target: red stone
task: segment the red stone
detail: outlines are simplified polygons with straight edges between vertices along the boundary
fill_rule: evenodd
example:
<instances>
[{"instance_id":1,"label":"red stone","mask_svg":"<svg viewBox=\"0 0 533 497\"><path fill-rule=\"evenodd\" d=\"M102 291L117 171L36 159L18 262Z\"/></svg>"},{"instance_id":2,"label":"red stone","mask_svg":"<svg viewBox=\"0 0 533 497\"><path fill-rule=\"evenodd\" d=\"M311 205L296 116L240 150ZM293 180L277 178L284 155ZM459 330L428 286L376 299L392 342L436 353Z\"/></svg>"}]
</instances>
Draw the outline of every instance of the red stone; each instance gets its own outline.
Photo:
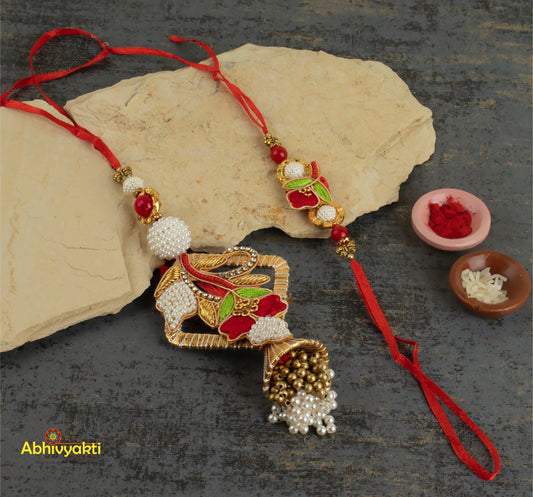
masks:
<instances>
[{"instance_id":1,"label":"red stone","mask_svg":"<svg viewBox=\"0 0 533 497\"><path fill-rule=\"evenodd\" d=\"M334 242L338 242L345 238L349 237L349 233L347 229L344 227L340 225L334 225L332 228L331 233L331 237Z\"/></svg>"},{"instance_id":2,"label":"red stone","mask_svg":"<svg viewBox=\"0 0 533 497\"><path fill-rule=\"evenodd\" d=\"M279 145L274 145L270 150L270 154L271 158L275 163L279 164L285 160L287 159L287 150L283 147Z\"/></svg>"},{"instance_id":3,"label":"red stone","mask_svg":"<svg viewBox=\"0 0 533 497\"><path fill-rule=\"evenodd\" d=\"M153 201L150 195L145 194L139 196L136 198L134 207L137 214L142 217L145 218L149 217L152 211L153 207Z\"/></svg>"}]
</instances>

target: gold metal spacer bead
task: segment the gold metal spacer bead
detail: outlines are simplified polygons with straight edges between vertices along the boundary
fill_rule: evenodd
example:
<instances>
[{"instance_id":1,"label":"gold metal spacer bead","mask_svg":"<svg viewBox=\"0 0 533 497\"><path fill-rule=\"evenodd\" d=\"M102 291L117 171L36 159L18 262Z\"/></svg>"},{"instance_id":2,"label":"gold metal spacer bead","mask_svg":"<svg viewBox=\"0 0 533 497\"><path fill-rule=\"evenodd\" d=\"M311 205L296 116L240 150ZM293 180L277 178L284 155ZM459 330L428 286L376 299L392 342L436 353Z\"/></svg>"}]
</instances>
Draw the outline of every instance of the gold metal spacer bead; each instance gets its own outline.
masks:
<instances>
[{"instance_id":1,"label":"gold metal spacer bead","mask_svg":"<svg viewBox=\"0 0 533 497\"><path fill-rule=\"evenodd\" d=\"M123 167L118 168L113 176L113 180L121 185L125 179L130 176L132 176L132 171L131 167L127 166Z\"/></svg>"},{"instance_id":2,"label":"gold metal spacer bead","mask_svg":"<svg viewBox=\"0 0 533 497\"><path fill-rule=\"evenodd\" d=\"M280 140L269 133L268 133L264 135L264 144L270 148L271 148L276 145L281 145L281 144Z\"/></svg>"},{"instance_id":3,"label":"gold metal spacer bead","mask_svg":"<svg viewBox=\"0 0 533 497\"><path fill-rule=\"evenodd\" d=\"M354 259L354 255L356 251L356 244L354 240L347 237L339 241L337 245L336 252L339 256L343 258Z\"/></svg>"}]
</instances>

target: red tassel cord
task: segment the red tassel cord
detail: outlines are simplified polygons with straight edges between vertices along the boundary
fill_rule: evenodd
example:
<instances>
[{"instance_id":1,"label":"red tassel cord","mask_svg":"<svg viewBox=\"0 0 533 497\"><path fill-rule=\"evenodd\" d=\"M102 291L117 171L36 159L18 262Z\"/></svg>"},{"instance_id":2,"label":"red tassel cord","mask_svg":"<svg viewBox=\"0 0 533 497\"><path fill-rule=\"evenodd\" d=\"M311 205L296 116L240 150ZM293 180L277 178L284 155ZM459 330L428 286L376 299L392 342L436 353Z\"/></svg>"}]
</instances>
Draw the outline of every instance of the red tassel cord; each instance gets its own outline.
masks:
<instances>
[{"instance_id":1,"label":"red tassel cord","mask_svg":"<svg viewBox=\"0 0 533 497\"><path fill-rule=\"evenodd\" d=\"M418 361L418 345L416 341L407 340L394 336L386 319L379 305L361 266L357 261L351 258L350 262L357 286L370 316L372 320L384 336L392 356L395 361L410 372L418 380L430 407L445 434L449 440L456 455L480 478L484 480L492 480L500 470L500 459L496 449L488 437L448 395L437 385L423 373ZM459 439L439 401L440 400L475 433L488 450L494 462L494 470L491 472L482 467L473 456L469 454ZM397 341L413 346L413 359L411 360L399 351Z\"/></svg>"}]
</instances>

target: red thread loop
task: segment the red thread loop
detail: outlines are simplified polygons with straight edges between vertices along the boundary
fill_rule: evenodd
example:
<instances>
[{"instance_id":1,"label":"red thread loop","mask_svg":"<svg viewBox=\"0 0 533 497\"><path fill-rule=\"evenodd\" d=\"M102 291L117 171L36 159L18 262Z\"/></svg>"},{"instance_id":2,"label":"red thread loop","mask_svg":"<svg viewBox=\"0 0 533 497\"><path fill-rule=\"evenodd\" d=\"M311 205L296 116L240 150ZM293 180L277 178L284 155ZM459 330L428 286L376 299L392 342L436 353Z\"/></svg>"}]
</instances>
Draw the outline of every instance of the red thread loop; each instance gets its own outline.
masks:
<instances>
[{"instance_id":1,"label":"red thread loop","mask_svg":"<svg viewBox=\"0 0 533 497\"><path fill-rule=\"evenodd\" d=\"M245 94L235 85L225 78L220 69L220 64L214 52L210 46L199 40L195 39L188 39L175 36L172 36L168 39L176 43L185 42L193 42L204 48L213 62L213 67L206 64L196 63L179 58L181 62L192 67L203 71L210 72L214 80L223 82L227 87L242 107L253 123L257 125L262 130L264 134L268 133L268 129L261 113L250 98Z\"/></svg>"},{"instance_id":2,"label":"red thread loop","mask_svg":"<svg viewBox=\"0 0 533 497\"><path fill-rule=\"evenodd\" d=\"M351 264L353 273L360 293L371 318L374 323L380 330L384 336L394 360L410 372L419 382L429 405L443 431L449 440L456 455L480 478L488 481L493 479L500 470L500 459L496 449L488 437L448 395L437 385L423 373L418 361L418 345L416 341L407 340L394 336L373 292L361 266L358 262L352 259ZM460 419L475 433L488 450L494 462L494 471L490 472L481 466L478 462L465 448L459 439L438 399L439 399ZM397 340L408 344L414 347L412 361L399 351Z\"/></svg>"},{"instance_id":3,"label":"red thread loop","mask_svg":"<svg viewBox=\"0 0 533 497\"><path fill-rule=\"evenodd\" d=\"M30 52L30 65L31 77L24 78L15 83L12 88L0 96L0 105L43 116L58 125L62 127L78 138L92 143L95 149L102 153L114 169L118 169L121 165L116 157L102 141L99 137L77 124L67 111L46 95L40 86L40 83L61 78L81 69L92 65L108 56L110 52L108 45L91 33L82 30L71 28L63 28L50 31L41 36L33 46ZM36 53L50 40L61 36L85 36L97 41L102 49L100 53L91 60L80 66L71 69L51 72L36 75L34 72L33 59ZM58 112L68 120L67 122L40 108L8 98L15 89L35 85L46 101Z\"/></svg>"}]
</instances>

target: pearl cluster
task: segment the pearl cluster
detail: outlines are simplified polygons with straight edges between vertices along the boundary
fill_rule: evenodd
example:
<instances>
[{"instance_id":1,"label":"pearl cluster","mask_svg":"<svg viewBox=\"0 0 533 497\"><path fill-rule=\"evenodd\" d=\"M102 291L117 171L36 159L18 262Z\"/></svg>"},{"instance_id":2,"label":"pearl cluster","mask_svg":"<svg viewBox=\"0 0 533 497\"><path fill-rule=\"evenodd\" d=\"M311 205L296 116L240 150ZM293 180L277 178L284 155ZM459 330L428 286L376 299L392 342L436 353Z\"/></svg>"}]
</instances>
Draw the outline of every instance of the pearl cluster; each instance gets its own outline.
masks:
<instances>
[{"instance_id":1,"label":"pearl cluster","mask_svg":"<svg viewBox=\"0 0 533 497\"><path fill-rule=\"evenodd\" d=\"M168 260L176 258L189 249L191 242L191 235L189 230L185 223L176 217L163 217L152 224L148 232L147 238L150 249L158 256L163 259Z\"/></svg>"},{"instance_id":2,"label":"pearl cluster","mask_svg":"<svg viewBox=\"0 0 533 497\"><path fill-rule=\"evenodd\" d=\"M297 179L303 178L307 175L303 164L293 161L288 163L284 166L283 173L286 179L292 180Z\"/></svg>"},{"instance_id":3,"label":"pearl cluster","mask_svg":"<svg viewBox=\"0 0 533 497\"><path fill-rule=\"evenodd\" d=\"M260 345L269 342L275 342L291 336L291 333L286 322L282 319L275 317L260 317L252 327L250 328L248 338L253 345Z\"/></svg>"},{"instance_id":4,"label":"pearl cluster","mask_svg":"<svg viewBox=\"0 0 533 497\"><path fill-rule=\"evenodd\" d=\"M123 192L126 194L134 194L138 190L142 189L144 186L144 182L141 177L133 176L129 176L124 179L122 184L123 188Z\"/></svg>"},{"instance_id":5,"label":"pearl cluster","mask_svg":"<svg viewBox=\"0 0 533 497\"><path fill-rule=\"evenodd\" d=\"M320 399L311 394L305 393L302 389L292 398L289 406L282 406L275 404L272 407L272 412L268 418L269 422L274 423L284 421L289 427L290 434L306 434L309 430L309 426L314 426L318 435L332 434L336 432L336 426L334 423L334 417L329 413L337 407L336 399L337 395L335 391L328 389L325 399Z\"/></svg>"},{"instance_id":6,"label":"pearl cluster","mask_svg":"<svg viewBox=\"0 0 533 497\"><path fill-rule=\"evenodd\" d=\"M185 283L178 281L169 286L158 299L157 305L165 316L165 319L171 330L176 330L185 315L189 315L195 311L197 307L196 300L193 293Z\"/></svg>"},{"instance_id":7,"label":"pearl cluster","mask_svg":"<svg viewBox=\"0 0 533 497\"><path fill-rule=\"evenodd\" d=\"M331 222L335 219L337 215L337 211L335 207L331 205L322 205L317 211L316 217L321 221L326 222Z\"/></svg>"},{"instance_id":8,"label":"pearl cluster","mask_svg":"<svg viewBox=\"0 0 533 497\"><path fill-rule=\"evenodd\" d=\"M210 294L202 290L195 285L190 279L186 270L182 268L181 272L181 277L183 281L190 289L193 292L198 296L208 300L215 301L220 301L222 297Z\"/></svg>"},{"instance_id":9,"label":"pearl cluster","mask_svg":"<svg viewBox=\"0 0 533 497\"><path fill-rule=\"evenodd\" d=\"M229 278L238 275L244 272L252 269L257 264L258 256L257 251L250 247L240 246L233 246L235 247L229 248L225 251L226 253L239 252L244 252L250 254L250 260L237 269L220 273L219 276L223 278Z\"/></svg>"}]
</instances>

